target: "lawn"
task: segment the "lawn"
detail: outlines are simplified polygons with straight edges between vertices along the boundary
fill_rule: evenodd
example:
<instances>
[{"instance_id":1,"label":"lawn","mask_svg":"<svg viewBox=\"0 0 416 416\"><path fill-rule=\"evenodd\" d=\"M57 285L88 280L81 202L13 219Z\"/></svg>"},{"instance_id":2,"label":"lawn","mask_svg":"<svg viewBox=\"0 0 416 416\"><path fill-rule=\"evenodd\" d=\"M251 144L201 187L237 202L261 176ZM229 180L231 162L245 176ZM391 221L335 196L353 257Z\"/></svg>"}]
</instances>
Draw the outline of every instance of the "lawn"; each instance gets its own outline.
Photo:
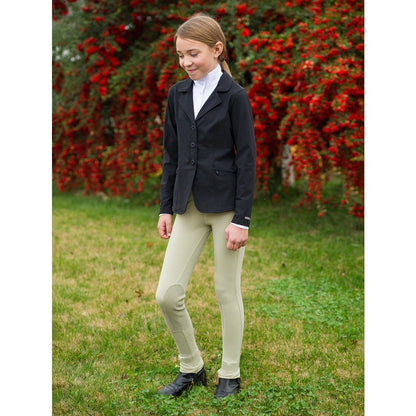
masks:
<instances>
[{"instance_id":1,"label":"lawn","mask_svg":"<svg viewBox=\"0 0 416 416\"><path fill-rule=\"evenodd\" d=\"M221 324L213 284L214 270L212 240L208 241L188 287L187 307L193 320L197 339L208 372L208 388L196 388L176 400L158 396L156 391L175 377L178 371L177 352L155 299L155 293L166 244L157 234L158 207L146 207L132 201L55 193L53 202L53 415L227 415L364 415L364 292L363 221L335 208L319 219L316 213L292 208L293 202L289 196L276 204L255 200L242 277L242 286L245 311L245 329L241 365L242 390L239 395L220 401L213 400L215 374L221 364Z\"/></svg>"}]
</instances>

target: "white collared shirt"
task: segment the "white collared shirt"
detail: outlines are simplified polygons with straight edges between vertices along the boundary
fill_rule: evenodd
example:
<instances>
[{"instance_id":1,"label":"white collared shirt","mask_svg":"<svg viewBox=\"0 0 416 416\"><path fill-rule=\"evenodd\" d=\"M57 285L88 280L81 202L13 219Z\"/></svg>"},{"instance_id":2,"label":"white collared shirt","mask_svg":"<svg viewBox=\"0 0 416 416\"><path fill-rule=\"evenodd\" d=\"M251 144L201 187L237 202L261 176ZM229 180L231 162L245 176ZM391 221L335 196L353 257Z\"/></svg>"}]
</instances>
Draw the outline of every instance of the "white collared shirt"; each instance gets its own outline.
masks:
<instances>
[{"instance_id":1,"label":"white collared shirt","mask_svg":"<svg viewBox=\"0 0 416 416\"><path fill-rule=\"evenodd\" d=\"M193 93L194 117L195 115L195 119L204 104L215 89L222 75L221 66L218 64L215 69L211 71L204 77L198 80L194 80Z\"/></svg>"}]
</instances>

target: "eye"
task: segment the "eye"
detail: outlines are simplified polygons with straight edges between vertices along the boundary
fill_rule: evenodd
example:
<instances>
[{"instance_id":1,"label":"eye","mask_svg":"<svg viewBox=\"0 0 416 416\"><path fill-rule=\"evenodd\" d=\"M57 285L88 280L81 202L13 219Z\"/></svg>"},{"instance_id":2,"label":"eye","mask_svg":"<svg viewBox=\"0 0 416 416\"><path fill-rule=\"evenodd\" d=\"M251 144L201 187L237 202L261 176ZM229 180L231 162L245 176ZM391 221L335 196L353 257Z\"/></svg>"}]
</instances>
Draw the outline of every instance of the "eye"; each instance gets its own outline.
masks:
<instances>
[{"instance_id":1,"label":"eye","mask_svg":"<svg viewBox=\"0 0 416 416\"><path fill-rule=\"evenodd\" d=\"M191 57L195 57L199 54L197 53L191 53L191 55L190 53Z\"/></svg>"}]
</instances>

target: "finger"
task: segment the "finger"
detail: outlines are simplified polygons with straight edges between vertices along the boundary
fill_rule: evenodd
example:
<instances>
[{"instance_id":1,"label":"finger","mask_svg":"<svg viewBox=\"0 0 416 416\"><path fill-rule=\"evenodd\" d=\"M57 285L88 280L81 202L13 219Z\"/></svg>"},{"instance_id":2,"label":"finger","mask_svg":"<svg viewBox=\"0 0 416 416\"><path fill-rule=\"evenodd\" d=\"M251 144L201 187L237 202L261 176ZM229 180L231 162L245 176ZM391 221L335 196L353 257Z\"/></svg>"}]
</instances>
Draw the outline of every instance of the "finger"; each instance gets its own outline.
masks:
<instances>
[{"instance_id":1,"label":"finger","mask_svg":"<svg viewBox=\"0 0 416 416\"><path fill-rule=\"evenodd\" d=\"M167 232L167 228L166 223L162 223L159 228L159 233L160 237L166 239L170 237L170 233Z\"/></svg>"},{"instance_id":2,"label":"finger","mask_svg":"<svg viewBox=\"0 0 416 416\"><path fill-rule=\"evenodd\" d=\"M166 239L170 238L171 234L171 230L169 226L167 225L165 225L164 234L164 238Z\"/></svg>"},{"instance_id":3,"label":"finger","mask_svg":"<svg viewBox=\"0 0 416 416\"><path fill-rule=\"evenodd\" d=\"M160 228L159 230L159 234L161 238L166 238L166 234L163 228Z\"/></svg>"}]
</instances>

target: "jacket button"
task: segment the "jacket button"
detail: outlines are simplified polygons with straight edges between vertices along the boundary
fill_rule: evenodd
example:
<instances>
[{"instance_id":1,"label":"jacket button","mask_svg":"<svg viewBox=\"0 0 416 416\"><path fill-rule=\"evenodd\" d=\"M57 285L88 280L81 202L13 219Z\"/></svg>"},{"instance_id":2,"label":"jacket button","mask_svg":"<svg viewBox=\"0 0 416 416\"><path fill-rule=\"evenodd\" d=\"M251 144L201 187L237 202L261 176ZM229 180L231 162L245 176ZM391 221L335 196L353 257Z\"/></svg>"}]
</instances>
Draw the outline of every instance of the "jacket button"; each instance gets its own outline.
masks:
<instances>
[{"instance_id":1,"label":"jacket button","mask_svg":"<svg viewBox=\"0 0 416 416\"><path fill-rule=\"evenodd\" d=\"M191 126L192 131L193 130L195 130L195 126L193 123Z\"/></svg>"},{"instance_id":2,"label":"jacket button","mask_svg":"<svg viewBox=\"0 0 416 416\"><path fill-rule=\"evenodd\" d=\"M217 176L219 175L219 171L217 169L215 172Z\"/></svg>"},{"instance_id":3,"label":"jacket button","mask_svg":"<svg viewBox=\"0 0 416 416\"><path fill-rule=\"evenodd\" d=\"M195 142L192 142L191 145L191 147L195 147Z\"/></svg>"},{"instance_id":4,"label":"jacket button","mask_svg":"<svg viewBox=\"0 0 416 416\"><path fill-rule=\"evenodd\" d=\"M195 165L195 160L191 160L191 164L194 165Z\"/></svg>"}]
</instances>

